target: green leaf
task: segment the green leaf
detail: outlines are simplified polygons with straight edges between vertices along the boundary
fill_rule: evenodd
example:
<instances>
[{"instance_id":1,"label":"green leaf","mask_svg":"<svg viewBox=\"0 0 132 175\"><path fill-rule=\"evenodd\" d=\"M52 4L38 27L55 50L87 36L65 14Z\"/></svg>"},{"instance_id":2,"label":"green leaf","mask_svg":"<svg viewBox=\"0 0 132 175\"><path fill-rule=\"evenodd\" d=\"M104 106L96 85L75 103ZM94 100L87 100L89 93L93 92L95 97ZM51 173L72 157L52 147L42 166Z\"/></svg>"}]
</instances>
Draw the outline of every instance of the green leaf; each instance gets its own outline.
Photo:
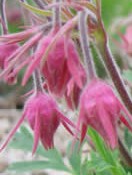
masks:
<instances>
[{"instance_id":1,"label":"green leaf","mask_svg":"<svg viewBox=\"0 0 132 175\"><path fill-rule=\"evenodd\" d=\"M90 127L88 133L89 133L94 143L96 148L99 153L104 159L106 162L110 162L112 164L116 163L115 162L114 158L112 156L111 152L106 146L103 140L96 131L91 128Z\"/></svg>"},{"instance_id":2,"label":"green leaf","mask_svg":"<svg viewBox=\"0 0 132 175\"><path fill-rule=\"evenodd\" d=\"M53 163L49 161L24 161L22 162L17 162L10 165L7 170L7 171L11 172L10 171L17 173L26 172L30 172L38 170L49 169L53 169L61 171L66 171L67 173L68 169L65 167L66 168L62 167L60 166L62 165L55 163Z\"/></svg>"},{"instance_id":3,"label":"green leaf","mask_svg":"<svg viewBox=\"0 0 132 175\"><path fill-rule=\"evenodd\" d=\"M36 170L41 170L46 168L47 167L48 169L49 162L47 161L27 161L29 162L26 161L24 162L17 162L12 164L8 167L7 171L13 171L17 173L18 172L30 172Z\"/></svg>"},{"instance_id":4,"label":"green leaf","mask_svg":"<svg viewBox=\"0 0 132 175\"><path fill-rule=\"evenodd\" d=\"M20 131L16 133L14 138L10 145L9 146L13 148L22 150L28 152L32 152L33 138L33 137L30 131L26 127L22 126L20 129ZM53 149L45 150L43 146L41 145L39 145L36 153L37 154L42 157L47 161L49 161L49 162L52 166L53 167L56 169L62 169L66 171L69 171L65 164L64 163L64 162L61 155L60 154L56 149Z\"/></svg>"},{"instance_id":5,"label":"green leaf","mask_svg":"<svg viewBox=\"0 0 132 175\"><path fill-rule=\"evenodd\" d=\"M118 151L110 150L111 149L107 147L104 142L100 135L93 129L91 128L89 128L88 132L91 137L97 151L101 157L103 161L107 163L109 166L110 164L109 168L111 173L114 175L118 174L119 175L126 175L126 173L124 169L120 163L118 158L117 155L118 155L117 152Z\"/></svg>"},{"instance_id":6,"label":"green leaf","mask_svg":"<svg viewBox=\"0 0 132 175\"><path fill-rule=\"evenodd\" d=\"M132 82L132 70L127 70L123 71L123 77L127 80Z\"/></svg>"},{"instance_id":7,"label":"green leaf","mask_svg":"<svg viewBox=\"0 0 132 175\"><path fill-rule=\"evenodd\" d=\"M79 141L76 141L76 142L73 149L70 147L72 147L70 143L67 150L67 155L70 155L68 156L69 162L70 164L74 173L74 174L79 175L80 175L81 168L80 170L81 166L81 152L80 154L81 149L79 147Z\"/></svg>"},{"instance_id":8,"label":"green leaf","mask_svg":"<svg viewBox=\"0 0 132 175\"><path fill-rule=\"evenodd\" d=\"M131 150L132 146L132 133L130 132L129 131L127 128L125 128L124 137L125 142L127 147L128 147L129 150Z\"/></svg>"}]
</instances>

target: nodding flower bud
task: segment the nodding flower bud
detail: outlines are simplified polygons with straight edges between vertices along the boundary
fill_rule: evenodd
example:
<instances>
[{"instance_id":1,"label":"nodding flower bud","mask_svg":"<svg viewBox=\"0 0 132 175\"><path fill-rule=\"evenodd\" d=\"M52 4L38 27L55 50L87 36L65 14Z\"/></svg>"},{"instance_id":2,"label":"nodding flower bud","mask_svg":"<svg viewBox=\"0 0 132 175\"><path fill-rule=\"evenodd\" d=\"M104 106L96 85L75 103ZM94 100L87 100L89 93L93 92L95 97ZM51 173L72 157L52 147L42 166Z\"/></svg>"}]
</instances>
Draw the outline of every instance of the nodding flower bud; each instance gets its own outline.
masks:
<instances>
[{"instance_id":1,"label":"nodding flower bud","mask_svg":"<svg viewBox=\"0 0 132 175\"><path fill-rule=\"evenodd\" d=\"M131 130L132 130L132 126L128 123L132 122L132 118L126 109L121 103L114 93L110 85L98 79L93 79L86 87L81 95L80 102L80 112L77 126L79 130L80 125L82 126L81 129L82 136L81 141L82 142L86 134L87 128L89 126L90 126L96 130L104 139L109 146L113 149L117 146L118 141L117 132L117 123L119 119ZM127 119L125 118L127 115ZM129 121L126 120L128 119Z\"/></svg>"},{"instance_id":2,"label":"nodding flower bud","mask_svg":"<svg viewBox=\"0 0 132 175\"><path fill-rule=\"evenodd\" d=\"M47 56L46 61L42 68L42 74L44 77L50 91L57 96L61 97L65 94L68 82L72 79L73 79L75 84L80 88L82 88L84 84L84 79L86 79L86 74L84 69L80 61L79 55L76 48L75 44L68 34L68 36L64 35L59 38L51 49ZM35 67L39 66L38 64L40 63L46 51L46 50L54 38L56 33L53 29L48 35L49 36L44 36L40 42L34 56L34 60L29 66L27 71L25 75L25 77L29 77L32 73L35 68ZM23 85L26 82L28 78L25 79Z\"/></svg>"},{"instance_id":3,"label":"nodding flower bud","mask_svg":"<svg viewBox=\"0 0 132 175\"><path fill-rule=\"evenodd\" d=\"M67 36L63 36L57 41L55 45L52 49L48 56L47 60L43 68L43 74L46 80L49 87L50 91L59 96L61 96L65 93L67 86L68 82L72 79L73 79L75 84L80 88L82 88L84 83L83 81L85 76L85 72L83 67L80 62L80 59L78 54L74 43L72 39L68 38L65 37ZM54 34L50 34L47 39L44 40L43 47L45 44L45 48L48 46L53 38Z\"/></svg>"},{"instance_id":4,"label":"nodding flower bud","mask_svg":"<svg viewBox=\"0 0 132 175\"><path fill-rule=\"evenodd\" d=\"M34 143L32 152L35 153L39 142L39 139L43 145L45 149L50 149L54 147L53 137L60 123L62 123L67 130L72 134L72 132L69 126L75 127L73 123L60 112L55 101L52 97L45 93L41 92L38 91L29 97L29 98L25 104L23 114L22 116L16 125L10 133L6 140L0 149L0 151L2 151L8 143L17 130L18 129L25 118L27 119L34 133Z\"/></svg>"},{"instance_id":5,"label":"nodding flower bud","mask_svg":"<svg viewBox=\"0 0 132 175\"><path fill-rule=\"evenodd\" d=\"M34 132L34 145L33 152L35 152L38 144L39 138L45 148L45 149L49 149L53 147L54 146L53 142L53 138L54 134L60 123L60 119L57 113L56 114L57 106L55 102L49 95L38 92L38 93L31 96L28 100L25 105L25 115L30 125Z\"/></svg>"}]
</instances>

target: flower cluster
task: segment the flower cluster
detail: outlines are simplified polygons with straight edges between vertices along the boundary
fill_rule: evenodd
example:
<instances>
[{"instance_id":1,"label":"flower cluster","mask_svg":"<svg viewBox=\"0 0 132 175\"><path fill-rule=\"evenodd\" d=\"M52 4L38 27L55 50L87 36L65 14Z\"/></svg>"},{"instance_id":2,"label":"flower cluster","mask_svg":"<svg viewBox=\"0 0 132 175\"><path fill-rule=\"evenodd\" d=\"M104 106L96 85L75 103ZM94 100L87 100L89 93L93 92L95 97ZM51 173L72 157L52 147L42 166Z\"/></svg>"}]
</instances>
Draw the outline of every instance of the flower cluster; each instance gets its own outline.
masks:
<instances>
[{"instance_id":1,"label":"flower cluster","mask_svg":"<svg viewBox=\"0 0 132 175\"><path fill-rule=\"evenodd\" d=\"M98 132L112 149L116 148L118 144L118 136L117 129L119 120L123 122L132 131L131 121L132 123L132 118L126 108L114 93L112 87L103 80L99 79L94 68L94 60L92 57L88 41L91 42L95 35L89 35L88 39L88 31L93 31L84 19L85 19L85 9L83 12L83 6L87 5L96 14L93 18L89 19L95 26L95 32L98 26L100 32L102 25L98 24L96 20L94 18L100 12L97 12L95 6L90 2L77 2L77 4L69 0L60 11L60 3L48 4L45 8L54 8L53 13L53 22L51 26L51 16L46 17L45 21L29 12L30 21L32 21L32 25L27 27L23 31L13 34L4 34L0 36L0 70L1 68L0 78L4 78L6 82L11 84L16 82L17 76L21 69L26 68L21 85L25 87L30 76L33 76L34 86L30 93L30 95L25 103L22 116L7 138L3 145L1 146L0 151L3 150L22 123L25 118L26 118L34 134L34 143L32 152L35 153L40 140L45 149L50 149L54 147L54 136L57 129L61 123L72 136L77 139L80 138L81 144L86 135L88 126L90 126ZM65 101L67 110L71 110L78 115L77 124L75 124L66 116L60 111L58 103L61 101ZM125 37L127 41L127 50L130 54L132 51L130 37L132 33L131 28L127 30ZM106 45L103 49L104 57L107 56L107 60L112 64L111 54L109 54L109 49L107 49L107 41ZM72 5L76 13L72 14L66 7ZM61 24L60 16L61 10L65 16ZM112 65L113 67L109 69L116 72L116 77L118 77L118 72L113 68L117 67ZM3 19L2 23L4 30L6 26ZM122 85L122 80L118 79L120 85ZM79 19L79 28L76 24ZM109 63L108 69L111 65ZM79 31L80 37L78 34Z\"/></svg>"}]
</instances>

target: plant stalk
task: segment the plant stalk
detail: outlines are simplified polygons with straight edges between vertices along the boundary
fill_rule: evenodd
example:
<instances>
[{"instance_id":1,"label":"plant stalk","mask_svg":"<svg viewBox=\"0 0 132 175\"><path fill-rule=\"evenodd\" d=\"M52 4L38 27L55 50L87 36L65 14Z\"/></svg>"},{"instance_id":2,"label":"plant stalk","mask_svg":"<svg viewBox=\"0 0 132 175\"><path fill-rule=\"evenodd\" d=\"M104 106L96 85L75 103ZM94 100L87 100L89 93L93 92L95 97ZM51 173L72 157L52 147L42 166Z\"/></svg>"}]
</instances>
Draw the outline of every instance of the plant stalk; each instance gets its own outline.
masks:
<instances>
[{"instance_id":1,"label":"plant stalk","mask_svg":"<svg viewBox=\"0 0 132 175\"><path fill-rule=\"evenodd\" d=\"M41 74L40 75L40 70L38 69L36 69L33 74L34 86L35 92L39 92L37 91L43 92L43 84Z\"/></svg>"},{"instance_id":2,"label":"plant stalk","mask_svg":"<svg viewBox=\"0 0 132 175\"><path fill-rule=\"evenodd\" d=\"M61 27L61 20L60 13L61 15L61 10L60 6L55 6L57 7L53 8L53 24L54 28L58 29L59 28ZM59 3L62 1L60 0L54 0L54 3Z\"/></svg>"},{"instance_id":3,"label":"plant stalk","mask_svg":"<svg viewBox=\"0 0 132 175\"><path fill-rule=\"evenodd\" d=\"M6 0L1 0L0 4L1 18L2 28L2 32L3 34L7 34L8 32L8 27L7 23L6 12L5 8Z\"/></svg>"},{"instance_id":4,"label":"plant stalk","mask_svg":"<svg viewBox=\"0 0 132 175\"><path fill-rule=\"evenodd\" d=\"M96 73L93 60L89 45L88 35L87 22L86 23L87 19L87 13L84 11L82 11L81 13L80 11L79 24L80 38L82 50L83 52L84 59L85 65L88 67L86 67L89 80L90 80L96 77Z\"/></svg>"},{"instance_id":5,"label":"plant stalk","mask_svg":"<svg viewBox=\"0 0 132 175\"><path fill-rule=\"evenodd\" d=\"M45 6L46 4L40 0L34 0L34 1L38 6L40 9L45 9Z\"/></svg>"}]
</instances>

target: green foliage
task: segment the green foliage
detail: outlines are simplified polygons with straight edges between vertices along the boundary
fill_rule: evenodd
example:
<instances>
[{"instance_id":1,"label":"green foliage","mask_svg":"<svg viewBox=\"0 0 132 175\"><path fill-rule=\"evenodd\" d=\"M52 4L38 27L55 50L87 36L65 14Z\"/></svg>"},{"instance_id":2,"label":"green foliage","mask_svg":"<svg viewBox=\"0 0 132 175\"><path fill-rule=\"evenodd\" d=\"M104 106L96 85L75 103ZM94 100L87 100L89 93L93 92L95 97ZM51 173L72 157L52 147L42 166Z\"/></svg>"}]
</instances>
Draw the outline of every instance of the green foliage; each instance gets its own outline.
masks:
<instances>
[{"instance_id":1,"label":"green foliage","mask_svg":"<svg viewBox=\"0 0 132 175\"><path fill-rule=\"evenodd\" d=\"M71 166L73 174L78 175L82 174L81 173L81 150L79 148L79 142L76 142L76 143L72 149L72 145L70 143L67 150L67 154L69 162Z\"/></svg>"},{"instance_id":2,"label":"green foliage","mask_svg":"<svg viewBox=\"0 0 132 175\"><path fill-rule=\"evenodd\" d=\"M107 74L105 68L99 55L97 52L97 50L93 44L90 45L90 46L93 57L94 62L96 69L96 71L99 77L101 78L105 78Z\"/></svg>"},{"instance_id":3,"label":"green foliage","mask_svg":"<svg viewBox=\"0 0 132 175\"><path fill-rule=\"evenodd\" d=\"M15 173L30 172L38 170L51 169L56 169L54 170L69 172L69 175L107 175L128 175L120 163L119 155L117 150L113 151L112 151L107 147L102 139L93 129L89 129L89 131L88 132L92 139L95 147L95 150L91 150L90 154L89 152L90 159L89 160L86 152L85 159L82 155L82 147L80 147L79 143L77 140L75 145L73 146L72 147L70 143L68 147L66 155L67 155L68 165L65 164L63 159L59 152L55 149L48 150L48 151L44 149L42 145L39 145L38 149L37 150L36 155L39 155L39 160L14 162L8 167L8 171ZM19 132L17 132L11 144L10 143L10 147L17 149L23 150L26 154L26 152L30 152L31 153L33 141L33 137L29 130L25 127L21 127ZM132 170L126 169L127 172Z\"/></svg>"},{"instance_id":4,"label":"green foliage","mask_svg":"<svg viewBox=\"0 0 132 175\"><path fill-rule=\"evenodd\" d=\"M13 171L17 172L15 173L22 172L28 172L32 170L49 169L54 169L62 171L64 171L68 172L69 170L65 165L63 160L59 152L55 149L48 150L48 151L44 149L42 145L41 144L38 148L36 155L40 155L43 160L42 161L38 160L39 161L19 162L13 163L13 164L9 166L8 170ZM27 152L31 152L32 150L33 141L33 137L29 130L25 127L21 127L20 131L16 133L16 134L13 140L10 145L10 147L17 149L23 150L23 151Z\"/></svg>"},{"instance_id":5,"label":"green foliage","mask_svg":"<svg viewBox=\"0 0 132 175\"><path fill-rule=\"evenodd\" d=\"M127 16L132 13L132 1L130 0L120 0L122 1L116 0L102 0L102 16L105 24L107 28L108 28L115 19L119 17Z\"/></svg>"},{"instance_id":6,"label":"green foliage","mask_svg":"<svg viewBox=\"0 0 132 175\"><path fill-rule=\"evenodd\" d=\"M119 156L117 150L113 151L106 146L103 140L96 131L90 128L88 132L91 137L93 142L95 146L96 151L97 149L97 154L98 154L100 158L99 159L100 163L102 159L105 166L104 167L106 166L105 170L106 169L107 169L109 174L110 172L113 175L117 175L115 174L121 175L125 175L127 174L124 169L122 165L120 163Z\"/></svg>"},{"instance_id":7,"label":"green foliage","mask_svg":"<svg viewBox=\"0 0 132 175\"><path fill-rule=\"evenodd\" d=\"M132 70L126 70L124 71L123 72L123 77L127 80L131 82L132 82Z\"/></svg>"},{"instance_id":8,"label":"green foliage","mask_svg":"<svg viewBox=\"0 0 132 175\"><path fill-rule=\"evenodd\" d=\"M124 139L127 147L131 152L132 144L132 133L130 132L129 131L126 127L125 129L124 135Z\"/></svg>"}]
</instances>

